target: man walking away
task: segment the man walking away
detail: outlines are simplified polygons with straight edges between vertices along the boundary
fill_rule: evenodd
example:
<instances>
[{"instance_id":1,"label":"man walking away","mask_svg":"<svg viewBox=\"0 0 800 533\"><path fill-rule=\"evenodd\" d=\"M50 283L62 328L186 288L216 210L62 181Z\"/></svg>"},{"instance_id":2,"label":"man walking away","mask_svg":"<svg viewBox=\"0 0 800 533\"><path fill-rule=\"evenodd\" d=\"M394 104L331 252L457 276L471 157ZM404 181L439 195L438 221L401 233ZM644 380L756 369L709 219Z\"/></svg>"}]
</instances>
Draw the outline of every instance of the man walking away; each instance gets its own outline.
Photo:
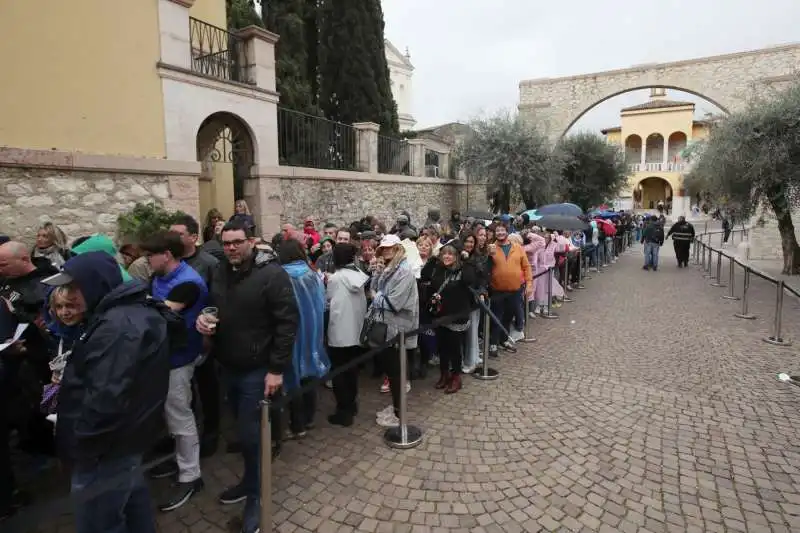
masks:
<instances>
[{"instance_id":1,"label":"man walking away","mask_svg":"<svg viewBox=\"0 0 800 533\"><path fill-rule=\"evenodd\" d=\"M651 218L648 223L643 233L642 242L644 245L645 263L642 269L657 271L660 246L664 243L664 232L662 224L656 218Z\"/></svg>"},{"instance_id":2,"label":"man walking away","mask_svg":"<svg viewBox=\"0 0 800 533\"><path fill-rule=\"evenodd\" d=\"M200 333L213 338L213 352L223 369L227 394L237 420L237 430L244 461L244 474L240 483L224 491L219 499L222 504L233 504L246 500L243 521L243 533L257 532L260 503L259 492L259 478L260 410L262 401L279 393L283 380L283 375L291 361L296 332L299 324L299 312L289 276L272 255L256 251L252 231L242 223L228 222L223 229L221 236L226 259L215 272L211 287L210 303L218 308L217 317L202 313L197 322L197 328ZM274 442L279 443L279 431L273 430Z\"/></svg>"},{"instance_id":3,"label":"man walking away","mask_svg":"<svg viewBox=\"0 0 800 533\"><path fill-rule=\"evenodd\" d=\"M687 222L684 216L680 216L677 221L670 229L666 237L672 236L673 240L673 244L679 268L688 267L691 244L695 236L695 230L692 224Z\"/></svg>"},{"instance_id":4,"label":"man walking away","mask_svg":"<svg viewBox=\"0 0 800 533\"><path fill-rule=\"evenodd\" d=\"M727 244L731 234L732 229L732 225L730 220L729 220L728 216L724 216L722 220L722 228L724 233L723 236L723 244Z\"/></svg>"},{"instance_id":5,"label":"man walking away","mask_svg":"<svg viewBox=\"0 0 800 533\"><path fill-rule=\"evenodd\" d=\"M216 451L219 439L220 429L220 386L215 363L210 354L203 353L207 356L195 366L194 377L201 405L203 425L200 449L201 457L207 457L213 455ZM209 291L213 273L220 261L208 252L197 247L199 226L196 220L189 215L183 215L174 220L170 230L179 235L184 247L184 253L183 260L200 275Z\"/></svg>"},{"instance_id":6,"label":"man walking away","mask_svg":"<svg viewBox=\"0 0 800 533\"><path fill-rule=\"evenodd\" d=\"M178 478L165 502L159 505L161 512L175 510L188 501L203 485L200 468L200 446L196 421L191 407L192 399L192 380L196 360L200 357L203 347L203 339L195 327L195 323L208 298L208 291L201 275L180 258L184 255L184 248L179 234L162 230L150 236L141 246L154 273L151 283L151 294L155 299L163 302L183 319L188 332L186 346L170 354L170 364L169 389L165 406L165 414L168 430L175 440L177 469L172 469L170 463L162 463L173 472L177 470Z\"/></svg>"},{"instance_id":7,"label":"man walking away","mask_svg":"<svg viewBox=\"0 0 800 533\"><path fill-rule=\"evenodd\" d=\"M61 382L56 433L62 458L72 464L71 492L76 501L74 507L77 533L119 532L136 533L156 533L155 523L151 508L150 495L141 470L143 454L150 449L163 431L164 405L169 384L169 360L168 311L162 312L156 303L147 299L146 285L132 282L124 283L117 262L105 252L88 252L68 260L60 273L43 280L46 285L68 287L86 318L84 333L74 345Z\"/></svg>"}]
</instances>

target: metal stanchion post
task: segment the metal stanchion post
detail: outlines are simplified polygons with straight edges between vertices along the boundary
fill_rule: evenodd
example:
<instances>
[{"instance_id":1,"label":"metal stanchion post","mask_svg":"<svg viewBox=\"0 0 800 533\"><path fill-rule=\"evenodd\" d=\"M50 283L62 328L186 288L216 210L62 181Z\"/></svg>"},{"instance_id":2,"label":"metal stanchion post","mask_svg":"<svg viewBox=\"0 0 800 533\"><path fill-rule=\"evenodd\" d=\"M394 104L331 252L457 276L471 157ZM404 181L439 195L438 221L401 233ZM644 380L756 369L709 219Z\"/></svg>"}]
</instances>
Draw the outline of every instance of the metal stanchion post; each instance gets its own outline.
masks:
<instances>
[{"instance_id":1,"label":"metal stanchion post","mask_svg":"<svg viewBox=\"0 0 800 533\"><path fill-rule=\"evenodd\" d=\"M259 521L260 531L269 532L273 531L272 522L272 441L270 415L270 403L267 399L261 402L261 434L260 443L261 447L260 452L261 456L260 467L260 514Z\"/></svg>"},{"instance_id":2,"label":"metal stanchion post","mask_svg":"<svg viewBox=\"0 0 800 533\"><path fill-rule=\"evenodd\" d=\"M583 251L579 250L577 255L578 265L578 273L579 273L577 286L572 287L578 290L582 290L586 288L582 281L585 279L585 263Z\"/></svg>"},{"instance_id":3,"label":"metal stanchion post","mask_svg":"<svg viewBox=\"0 0 800 533\"><path fill-rule=\"evenodd\" d=\"M499 372L496 370L488 366L489 362L490 332L491 334L491 316L483 309L484 326L483 329L483 355L482 353L483 363L482 368L480 372L473 372L473 376L477 379L482 380L493 380L499 378Z\"/></svg>"},{"instance_id":4,"label":"metal stanchion post","mask_svg":"<svg viewBox=\"0 0 800 533\"><path fill-rule=\"evenodd\" d=\"M583 275L582 279L585 280L589 280L593 278L589 275L589 270L590 258L588 254L586 254L582 259Z\"/></svg>"},{"instance_id":5,"label":"metal stanchion post","mask_svg":"<svg viewBox=\"0 0 800 533\"><path fill-rule=\"evenodd\" d=\"M748 296L750 283L750 269L745 266L743 282L742 309L740 313L735 313L734 316L738 318L751 320L756 318L756 316L749 313L748 307L749 305L749 300Z\"/></svg>"},{"instance_id":6,"label":"metal stanchion post","mask_svg":"<svg viewBox=\"0 0 800 533\"><path fill-rule=\"evenodd\" d=\"M548 297L547 305L546 314L542 314L541 317L547 319L557 319L560 317L551 310L552 304L552 292L553 270L553 266L548 270L547 291L547 299Z\"/></svg>"},{"instance_id":7,"label":"metal stanchion post","mask_svg":"<svg viewBox=\"0 0 800 533\"><path fill-rule=\"evenodd\" d=\"M715 287L724 287L727 285L721 281L721 260L722 256L721 251L718 250L717 253L716 276L716 280L710 284Z\"/></svg>"},{"instance_id":8,"label":"metal stanchion post","mask_svg":"<svg viewBox=\"0 0 800 533\"><path fill-rule=\"evenodd\" d=\"M564 294L563 301L566 303L570 303L574 301L567 295L567 289L569 278L569 263L568 252L565 256L564 269L564 274L562 278L562 287Z\"/></svg>"},{"instance_id":9,"label":"metal stanchion post","mask_svg":"<svg viewBox=\"0 0 800 533\"><path fill-rule=\"evenodd\" d=\"M782 338L782 316L784 292L784 280L778 280L776 286L776 302L773 329L773 335L763 338L764 342L774 345L781 346L790 346L791 342Z\"/></svg>"},{"instance_id":10,"label":"metal stanchion post","mask_svg":"<svg viewBox=\"0 0 800 533\"><path fill-rule=\"evenodd\" d=\"M711 273L713 260L712 253L713 255L713 250L709 244L706 249L707 251L707 259L705 264L705 268L704 277L710 279L714 277Z\"/></svg>"},{"instance_id":11,"label":"metal stanchion post","mask_svg":"<svg viewBox=\"0 0 800 533\"><path fill-rule=\"evenodd\" d=\"M700 247L700 260L699 264L701 267L701 271L705 271L706 261L706 245L702 241L699 243Z\"/></svg>"},{"instance_id":12,"label":"metal stanchion post","mask_svg":"<svg viewBox=\"0 0 800 533\"><path fill-rule=\"evenodd\" d=\"M734 300L739 300L740 298L735 295L735 262L733 258L729 256L729 278L728 282L729 290L728 294L722 296L723 299Z\"/></svg>"},{"instance_id":13,"label":"metal stanchion post","mask_svg":"<svg viewBox=\"0 0 800 533\"><path fill-rule=\"evenodd\" d=\"M399 336L399 363L400 381L399 385L400 389L399 424L397 427L388 428L384 434L384 441L389 447L399 449L408 449L416 447L422 442L423 436L422 430L416 426L408 425L407 420L407 354L405 334L401 332Z\"/></svg>"},{"instance_id":14,"label":"metal stanchion post","mask_svg":"<svg viewBox=\"0 0 800 533\"><path fill-rule=\"evenodd\" d=\"M536 342L536 339L530 331L529 325L532 321L529 317L529 307L527 285L526 283L523 287L523 303L524 311L523 332L524 336L521 342L529 343L532 342Z\"/></svg>"}]
</instances>

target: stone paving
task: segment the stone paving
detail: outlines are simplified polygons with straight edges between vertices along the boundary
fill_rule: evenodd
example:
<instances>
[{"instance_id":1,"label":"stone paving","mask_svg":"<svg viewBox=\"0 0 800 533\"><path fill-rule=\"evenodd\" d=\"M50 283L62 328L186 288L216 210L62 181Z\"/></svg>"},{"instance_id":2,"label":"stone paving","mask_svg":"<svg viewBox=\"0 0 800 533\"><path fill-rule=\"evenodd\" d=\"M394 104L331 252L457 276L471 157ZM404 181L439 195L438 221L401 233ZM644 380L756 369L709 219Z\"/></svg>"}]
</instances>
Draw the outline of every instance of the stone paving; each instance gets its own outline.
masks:
<instances>
[{"instance_id":1,"label":"stone paving","mask_svg":"<svg viewBox=\"0 0 800 533\"><path fill-rule=\"evenodd\" d=\"M365 380L359 422L351 429L333 428L323 421L331 404L324 390L319 426L300 442L289 442L274 468L274 529L282 533L328 532L511 533L522 531L644 532L800 532L800 426L793 423L800 400L800 389L775 381L777 372L797 370L794 348L769 346L760 339L769 333L774 290L755 280L751 288L751 310L761 318L752 322L733 318L741 303L719 298L727 289L710 287L697 268L676 269L670 243L664 249L659 272L641 271L641 251L632 251L611 268L587 281L587 290L573 292L575 301L560 308L561 320L535 320L537 341L491 363L502 375L493 383L467 379L461 393L446 396L432 389L431 382L416 382L409 397L410 420L425 430L425 441L416 449L401 451L386 448L372 414L389 400L377 392L378 382ZM207 490L176 512L159 516L159 529L164 533L236 531L240 505L222 507L214 500L221 488L235 481L241 465L237 456L221 454L203 463ZM800 304L786 298L785 336L800 341ZM66 516L42 531L72 531Z\"/></svg>"}]
</instances>

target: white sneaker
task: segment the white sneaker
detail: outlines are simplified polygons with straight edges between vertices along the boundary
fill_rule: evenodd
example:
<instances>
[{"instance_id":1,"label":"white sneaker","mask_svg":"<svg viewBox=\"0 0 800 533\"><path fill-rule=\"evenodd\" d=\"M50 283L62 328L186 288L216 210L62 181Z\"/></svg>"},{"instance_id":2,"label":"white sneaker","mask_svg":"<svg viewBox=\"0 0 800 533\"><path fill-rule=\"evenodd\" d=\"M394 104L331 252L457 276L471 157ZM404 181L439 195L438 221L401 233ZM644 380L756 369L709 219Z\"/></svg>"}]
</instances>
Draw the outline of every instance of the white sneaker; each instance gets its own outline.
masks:
<instances>
[{"instance_id":1,"label":"white sneaker","mask_svg":"<svg viewBox=\"0 0 800 533\"><path fill-rule=\"evenodd\" d=\"M466 374L470 374L474 372L476 368L476 365L472 365L474 366L463 366L462 369L462 373Z\"/></svg>"},{"instance_id":2,"label":"white sneaker","mask_svg":"<svg viewBox=\"0 0 800 533\"><path fill-rule=\"evenodd\" d=\"M376 416L378 417L387 416L394 413L394 408L391 404L386 407L385 408L378 411L377 410Z\"/></svg>"},{"instance_id":3,"label":"white sneaker","mask_svg":"<svg viewBox=\"0 0 800 533\"><path fill-rule=\"evenodd\" d=\"M524 333L515 329L511 329L513 330L510 333L510 337L513 341L518 342L524 339Z\"/></svg>"},{"instance_id":4,"label":"white sneaker","mask_svg":"<svg viewBox=\"0 0 800 533\"><path fill-rule=\"evenodd\" d=\"M392 413L390 416L380 418L376 421L378 425L384 427L389 428L398 427L400 423L399 418Z\"/></svg>"},{"instance_id":5,"label":"white sneaker","mask_svg":"<svg viewBox=\"0 0 800 533\"><path fill-rule=\"evenodd\" d=\"M406 383L406 391L407 393L411 391L411 383L412 382L408 381Z\"/></svg>"}]
</instances>

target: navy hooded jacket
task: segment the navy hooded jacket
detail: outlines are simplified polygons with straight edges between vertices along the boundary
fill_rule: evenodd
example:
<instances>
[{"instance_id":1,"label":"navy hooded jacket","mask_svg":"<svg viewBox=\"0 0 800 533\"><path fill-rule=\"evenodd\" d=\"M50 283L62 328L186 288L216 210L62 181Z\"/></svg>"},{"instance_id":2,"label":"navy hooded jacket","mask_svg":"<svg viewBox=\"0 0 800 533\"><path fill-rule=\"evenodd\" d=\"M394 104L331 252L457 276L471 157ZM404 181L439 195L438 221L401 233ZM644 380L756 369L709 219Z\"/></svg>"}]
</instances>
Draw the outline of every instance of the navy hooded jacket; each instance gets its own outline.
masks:
<instances>
[{"instance_id":1,"label":"navy hooded jacket","mask_svg":"<svg viewBox=\"0 0 800 533\"><path fill-rule=\"evenodd\" d=\"M148 296L146 286L138 281L123 282L116 260L104 252L90 252L75 257L66 262L62 270L71 276L83 295L87 305L87 318L83 333L75 343L61 383L56 434L61 455L68 461L83 462L143 453L163 434L163 412L170 372L167 320Z\"/></svg>"}]
</instances>

